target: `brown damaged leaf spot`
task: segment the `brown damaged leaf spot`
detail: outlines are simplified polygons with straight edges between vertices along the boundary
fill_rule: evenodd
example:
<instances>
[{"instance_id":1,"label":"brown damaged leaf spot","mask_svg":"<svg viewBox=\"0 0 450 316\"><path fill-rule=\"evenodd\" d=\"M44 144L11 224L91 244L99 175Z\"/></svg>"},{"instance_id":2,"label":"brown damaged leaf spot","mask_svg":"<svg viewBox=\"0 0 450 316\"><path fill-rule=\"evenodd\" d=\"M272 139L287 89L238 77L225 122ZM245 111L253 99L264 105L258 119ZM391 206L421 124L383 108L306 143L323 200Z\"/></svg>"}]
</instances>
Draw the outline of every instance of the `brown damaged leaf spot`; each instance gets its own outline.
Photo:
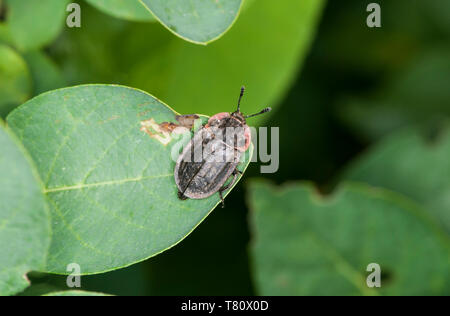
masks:
<instances>
[{"instance_id":1,"label":"brown damaged leaf spot","mask_svg":"<svg viewBox=\"0 0 450 316\"><path fill-rule=\"evenodd\" d=\"M165 146L171 142L172 138L172 134L183 134L189 132L190 128L183 126L178 125L174 123L168 122L164 122L160 124L156 123L153 118L149 119L150 120L141 121L141 128L140 130L148 134L151 138L155 139Z\"/></svg>"},{"instance_id":2,"label":"brown damaged leaf spot","mask_svg":"<svg viewBox=\"0 0 450 316\"><path fill-rule=\"evenodd\" d=\"M196 120L200 119L198 115L192 114L188 115L176 115L176 119L180 124L180 125L189 129L192 129Z\"/></svg>"},{"instance_id":3,"label":"brown damaged leaf spot","mask_svg":"<svg viewBox=\"0 0 450 316\"><path fill-rule=\"evenodd\" d=\"M161 130L171 133L178 127L180 127L180 126L174 123L170 122L164 122L159 125L159 126Z\"/></svg>"}]
</instances>

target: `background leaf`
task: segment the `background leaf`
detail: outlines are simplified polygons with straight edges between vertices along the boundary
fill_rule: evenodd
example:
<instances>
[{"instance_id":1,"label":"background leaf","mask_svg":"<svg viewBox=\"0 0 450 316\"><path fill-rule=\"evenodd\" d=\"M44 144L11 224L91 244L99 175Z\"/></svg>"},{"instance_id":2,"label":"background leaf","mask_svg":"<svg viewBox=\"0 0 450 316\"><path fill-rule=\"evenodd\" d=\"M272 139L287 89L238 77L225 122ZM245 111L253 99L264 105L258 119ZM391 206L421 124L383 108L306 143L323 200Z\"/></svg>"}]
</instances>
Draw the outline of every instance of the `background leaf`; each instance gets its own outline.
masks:
<instances>
[{"instance_id":1,"label":"background leaf","mask_svg":"<svg viewBox=\"0 0 450 316\"><path fill-rule=\"evenodd\" d=\"M24 54L24 58L29 68L31 75L33 83L33 95L37 95L45 92L59 88L62 88L65 84L62 74L57 66L44 52L40 51L31 51Z\"/></svg>"},{"instance_id":2,"label":"background leaf","mask_svg":"<svg viewBox=\"0 0 450 316\"><path fill-rule=\"evenodd\" d=\"M139 0L85 0L89 3L95 7L115 17L135 21L142 21L144 22L155 21L154 17L144 6Z\"/></svg>"},{"instance_id":3,"label":"background leaf","mask_svg":"<svg viewBox=\"0 0 450 316\"><path fill-rule=\"evenodd\" d=\"M83 275L81 282L81 288L76 289L91 292L106 292L111 295L124 296L155 295L150 290L154 283L148 279L149 274L148 267L150 262L155 260L151 259L146 261L132 265L128 267L101 274L89 275ZM59 292L67 290L67 275L61 275L42 273L30 273L28 276L32 285L19 295L21 296L39 296L48 293L55 292ZM198 227L201 228L207 226L206 223ZM174 248L185 248L185 239L183 246ZM159 258L160 256L155 257Z\"/></svg>"},{"instance_id":4,"label":"background leaf","mask_svg":"<svg viewBox=\"0 0 450 316\"><path fill-rule=\"evenodd\" d=\"M389 79L389 83L385 84L369 96L361 97L344 97L341 101L339 112L343 120L348 123L350 127L356 131L360 138L372 140L377 139L403 127L412 125L421 126L435 126L445 120L450 114L448 107L448 100L450 100L450 90L446 83L450 81L450 50L441 50L435 48L419 55L412 61L410 66L402 70L397 74Z\"/></svg>"},{"instance_id":5,"label":"background leaf","mask_svg":"<svg viewBox=\"0 0 450 316\"><path fill-rule=\"evenodd\" d=\"M25 274L30 271L44 268L51 235L49 213L39 180L24 150L12 134L0 121L0 226L0 295L10 295L20 292L29 285Z\"/></svg>"},{"instance_id":6,"label":"background leaf","mask_svg":"<svg viewBox=\"0 0 450 316\"><path fill-rule=\"evenodd\" d=\"M383 140L350 165L343 177L347 179L366 182L372 185L387 188L405 194L423 205L425 210L427 210L450 234L450 131L447 129L439 135L437 140L427 142L417 129L409 128L392 135Z\"/></svg>"},{"instance_id":7,"label":"background leaf","mask_svg":"<svg viewBox=\"0 0 450 316\"><path fill-rule=\"evenodd\" d=\"M252 250L255 282L261 295L370 295L374 294L395 295L446 294L450 293L450 256L448 239L428 220L425 212L396 194L364 185L350 184L343 186L330 197L320 197L309 184L293 184L279 190L270 185L255 181L250 187L250 204L253 211L252 216L254 235ZM366 284L366 266L371 263L379 263L382 271L381 289L369 289Z\"/></svg>"},{"instance_id":8,"label":"background leaf","mask_svg":"<svg viewBox=\"0 0 450 316\"><path fill-rule=\"evenodd\" d=\"M41 47L50 43L59 33L63 27L66 15L66 7L70 0L7 0L7 26L10 37L18 49L24 51Z\"/></svg>"},{"instance_id":9,"label":"background leaf","mask_svg":"<svg viewBox=\"0 0 450 316\"><path fill-rule=\"evenodd\" d=\"M2 22L0 22L0 44L12 44L12 40L10 37L10 35L6 24Z\"/></svg>"},{"instance_id":10,"label":"background leaf","mask_svg":"<svg viewBox=\"0 0 450 316\"><path fill-rule=\"evenodd\" d=\"M218 193L206 199L179 201L173 175L175 163L171 158L171 145L165 146L140 130L140 121L152 118L157 122L174 121L175 112L153 97L143 92L125 87L94 85L58 90L41 95L18 108L8 118L9 125L17 133L35 161L44 184L53 219L53 238L49 253L46 271L65 274L68 263L79 263L83 274L97 273L126 266L155 255L178 243L204 219L220 201ZM250 149L245 158L244 168L248 164Z\"/></svg>"},{"instance_id":11,"label":"background leaf","mask_svg":"<svg viewBox=\"0 0 450 316\"><path fill-rule=\"evenodd\" d=\"M10 110L27 99L31 93L31 77L26 63L21 56L17 54L14 50L5 45L0 44L0 118L6 116Z\"/></svg>"},{"instance_id":12,"label":"background leaf","mask_svg":"<svg viewBox=\"0 0 450 316\"><path fill-rule=\"evenodd\" d=\"M171 0L140 0L156 17L160 22L172 32L178 36L188 41L199 44L206 44L217 39L225 33L232 25L239 14L242 0L193 0L189 1Z\"/></svg>"},{"instance_id":13,"label":"background leaf","mask_svg":"<svg viewBox=\"0 0 450 316\"><path fill-rule=\"evenodd\" d=\"M83 291L73 290L71 291L65 291L57 292L53 292L43 295L44 296L110 296L108 295L103 293L93 292Z\"/></svg>"}]
</instances>

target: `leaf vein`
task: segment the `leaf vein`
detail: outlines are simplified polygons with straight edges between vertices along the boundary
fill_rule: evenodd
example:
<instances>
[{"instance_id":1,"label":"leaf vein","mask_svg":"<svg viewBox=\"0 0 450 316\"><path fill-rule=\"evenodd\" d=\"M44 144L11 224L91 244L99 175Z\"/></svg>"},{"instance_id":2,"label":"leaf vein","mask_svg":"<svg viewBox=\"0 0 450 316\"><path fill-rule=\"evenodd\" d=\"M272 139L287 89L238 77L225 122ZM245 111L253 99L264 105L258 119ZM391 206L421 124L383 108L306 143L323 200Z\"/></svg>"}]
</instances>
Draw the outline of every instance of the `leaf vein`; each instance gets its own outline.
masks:
<instances>
[{"instance_id":1,"label":"leaf vein","mask_svg":"<svg viewBox=\"0 0 450 316\"><path fill-rule=\"evenodd\" d=\"M164 174L166 175L151 176L145 177L131 178L116 180L107 181L95 183L87 184L81 184L70 186L65 186L45 189L43 193L51 193L65 191L77 190L81 190L87 188L103 186L122 184L132 182L138 182L146 180L160 178L173 176L173 174Z\"/></svg>"}]
</instances>

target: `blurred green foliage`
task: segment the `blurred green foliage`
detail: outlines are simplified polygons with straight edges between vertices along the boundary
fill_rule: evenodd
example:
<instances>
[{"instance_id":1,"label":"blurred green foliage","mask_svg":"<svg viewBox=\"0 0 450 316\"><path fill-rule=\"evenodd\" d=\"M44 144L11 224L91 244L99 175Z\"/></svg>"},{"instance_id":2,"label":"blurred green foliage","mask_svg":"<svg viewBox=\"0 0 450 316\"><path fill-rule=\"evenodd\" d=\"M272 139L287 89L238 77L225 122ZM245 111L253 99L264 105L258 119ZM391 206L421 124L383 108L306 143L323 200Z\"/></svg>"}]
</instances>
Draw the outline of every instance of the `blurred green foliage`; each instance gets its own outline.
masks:
<instances>
[{"instance_id":1,"label":"blurred green foliage","mask_svg":"<svg viewBox=\"0 0 450 316\"><path fill-rule=\"evenodd\" d=\"M91 296L108 296L108 295L101 293L95 292L81 291L73 290L71 291L52 292L50 293L44 294L44 296L84 296L82 297Z\"/></svg>"},{"instance_id":2,"label":"blurred green foliage","mask_svg":"<svg viewBox=\"0 0 450 316\"><path fill-rule=\"evenodd\" d=\"M66 14L66 6L70 0L41 0L37 1L33 0L4 0L7 7L7 12L5 28L8 33L8 37L15 47L22 51L27 51L32 49L36 49L48 44L56 38L62 29Z\"/></svg>"},{"instance_id":3,"label":"blurred green foliage","mask_svg":"<svg viewBox=\"0 0 450 316\"><path fill-rule=\"evenodd\" d=\"M376 189L364 184L348 184L340 186L332 196L320 197L309 184L293 183L279 189L262 182L253 182L249 187L249 202L252 212L252 247L254 275L259 294L266 295L441 295L450 292L450 278L448 274L449 242L428 218L427 213L399 195L383 189ZM366 285L367 267L371 262L379 265L384 276L380 288L370 288Z\"/></svg>"},{"instance_id":4,"label":"blurred green foliage","mask_svg":"<svg viewBox=\"0 0 450 316\"><path fill-rule=\"evenodd\" d=\"M226 202L228 208L214 211L182 244L145 262L114 272L82 278L83 290L123 295L146 294L195 295L308 294L373 294L373 291L358 291L329 269L320 251L305 232L314 215L325 211L349 212L347 205L358 205L351 215L336 214L336 220L344 229L327 232L327 249L345 258L352 268L357 270L358 282L364 282L364 266L381 245L384 252L380 264L387 264L388 270L382 277L382 294L449 294L449 249L438 244L448 244L449 199L448 182L449 174L446 130L450 113L450 2L443 0L379 0L382 11L382 27L374 29L366 27L366 7L370 0L329 1L325 6L314 0L289 1L247 0L234 26L217 41L205 47L192 44L174 36L157 23L132 22L113 17L117 12L106 14L82 1L82 29L64 29L56 39L54 32L33 37L38 44L21 42L26 25L16 28L18 36L13 36L8 20L0 17L0 46L15 62L0 62L0 115L4 115L31 96L63 86L87 83L119 83L143 89L159 97L180 112L212 114L233 109L239 85L246 84L249 92L242 106L244 112L253 112L267 105L276 109L272 115L255 119L252 124L280 127L280 170L274 174L260 174L258 164L249 167L245 177L263 177L277 184L292 180L308 180L314 182L321 194L342 197L339 201L315 204L306 195L287 206L268 207L277 211L277 221L259 221L258 230L267 233L289 226L293 242L283 245L272 239L269 252L248 245L256 233L248 228L248 216L255 222L254 214L248 215L249 200L245 183L239 183ZM38 294L65 289L65 277L33 273L30 277ZM370 196L375 189L364 184L364 192L349 190L334 192L336 185L349 179L356 180L381 188L382 195L403 201L400 205ZM280 198L273 192L258 193L253 187L252 202L271 205ZM331 226L330 217L317 215L313 222L317 231ZM281 279L283 288L269 279L278 271L287 271ZM361 217L370 209L376 214L360 226ZM408 213L411 208L425 214L422 221ZM348 245L356 252L349 257L340 245ZM307 275L315 264L321 265L312 277ZM369 232L374 232L369 238L358 240L358 236ZM389 232L397 236L396 243L385 237ZM388 215L398 218L384 227ZM416 253L410 241L417 241L420 252ZM427 247L433 250L433 260L428 260ZM409 275L413 276L414 286L409 287ZM297 212L293 220L289 215L292 210ZM309 260L307 268L301 264L304 260ZM312 50L306 50L314 38Z\"/></svg>"},{"instance_id":5,"label":"blurred green foliage","mask_svg":"<svg viewBox=\"0 0 450 316\"><path fill-rule=\"evenodd\" d=\"M103 11L113 16L118 18L125 19L133 21L155 21L155 19L151 13L147 10L143 10L143 4L139 2L139 0L124 1L122 0L85 0L90 4Z\"/></svg>"},{"instance_id":6,"label":"blurred green foliage","mask_svg":"<svg viewBox=\"0 0 450 316\"><path fill-rule=\"evenodd\" d=\"M446 232L450 234L450 133L448 129L444 130L432 140L426 139L415 129L410 128L393 134L385 139L350 165L348 169L344 174L344 178L368 183L375 186L387 188L404 194L423 205L424 208Z\"/></svg>"},{"instance_id":7,"label":"blurred green foliage","mask_svg":"<svg viewBox=\"0 0 450 316\"><path fill-rule=\"evenodd\" d=\"M0 43L0 117L5 117L12 108L25 101L31 94L31 76L24 59L11 48L5 45Z\"/></svg>"}]
</instances>

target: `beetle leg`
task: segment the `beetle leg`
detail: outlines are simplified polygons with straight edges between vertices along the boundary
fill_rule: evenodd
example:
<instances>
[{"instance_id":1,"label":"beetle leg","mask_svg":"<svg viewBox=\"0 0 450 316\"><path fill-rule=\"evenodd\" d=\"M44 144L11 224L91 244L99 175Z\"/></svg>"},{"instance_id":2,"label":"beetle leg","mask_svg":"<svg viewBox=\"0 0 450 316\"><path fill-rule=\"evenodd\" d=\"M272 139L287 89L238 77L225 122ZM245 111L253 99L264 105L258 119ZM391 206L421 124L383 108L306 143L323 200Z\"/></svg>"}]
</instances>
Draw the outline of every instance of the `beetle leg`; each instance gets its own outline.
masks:
<instances>
[{"instance_id":1,"label":"beetle leg","mask_svg":"<svg viewBox=\"0 0 450 316\"><path fill-rule=\"evenodd\" d=\"M180 191L178 191L178 197L180 200L184 200L189 199Z\"/></svg>"},{"instance_id":2,"label":"beetle leg","mask_svg":"<svg viewBox=\"0 0 450 316\"><path fill-rule=\"evenodd\" d=\"M225 191L229 189L229 188L233 186L237 179L238 174L237 173L233 173L232 176L233 176L233 180L227 185L222 187L220 190L221 191Z\"/></svg>"},{"instance_id":3,"label":"beetle leg","mask_svg":"<svg viewBox=\"0 0 450 316\"><path fill-rule=\"evenodd\" d=\"M233 172L232 177L233 175L233 180L228 184L223 186L219 191L219 193L222 203L222 207L223 209L225 205L224 203L223 192L224 192L234 185L235 181L236 182L238 174L243 174L238 170L237 169Z\"/></svg>"}]
</instances>

